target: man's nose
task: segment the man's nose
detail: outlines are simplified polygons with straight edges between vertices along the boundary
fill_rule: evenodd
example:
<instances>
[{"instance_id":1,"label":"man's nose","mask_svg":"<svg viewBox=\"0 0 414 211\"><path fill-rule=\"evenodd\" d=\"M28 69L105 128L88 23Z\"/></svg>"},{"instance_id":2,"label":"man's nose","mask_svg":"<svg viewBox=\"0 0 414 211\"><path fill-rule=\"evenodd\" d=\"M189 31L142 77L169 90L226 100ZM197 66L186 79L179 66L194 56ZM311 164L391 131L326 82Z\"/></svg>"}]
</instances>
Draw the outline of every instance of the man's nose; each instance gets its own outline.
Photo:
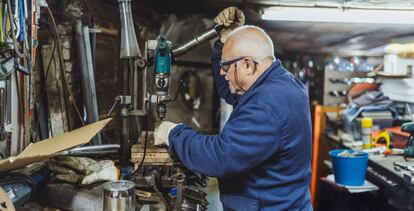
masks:
<instances>
[{"instance_id":1,"label":"man's nose","mask_svg":"<svg viewBox=\"0 0 414 211\"><path fill-rule=\"evenodd\" d=\"M220 70L220 74L221 76L225 76L226 74L226 72L221 68Z\"/></svg>"}]
</instances>

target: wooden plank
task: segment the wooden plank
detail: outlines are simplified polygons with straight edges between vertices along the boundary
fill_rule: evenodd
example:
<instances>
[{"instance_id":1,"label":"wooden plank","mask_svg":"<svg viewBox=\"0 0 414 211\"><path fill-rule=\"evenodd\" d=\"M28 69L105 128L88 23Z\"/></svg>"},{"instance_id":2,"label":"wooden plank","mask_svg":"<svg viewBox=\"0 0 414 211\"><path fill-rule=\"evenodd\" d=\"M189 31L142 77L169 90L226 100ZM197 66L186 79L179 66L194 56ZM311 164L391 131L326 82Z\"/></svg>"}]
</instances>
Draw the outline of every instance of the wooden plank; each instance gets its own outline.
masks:
<instances>
[{"instance_id":1,"label":"wooden plank","mask_svg":"<svg viewBox=\"0 0 414 211\"><path fill-rule=\"evenodd\" d=\"M13 75L17 73L13 73L10 80L11 84L10 88L11 88L10 92L11 96L11 129L12 133L11 140L11 145L10 154L11 156L15 156L21 152L21 133L21 124L19 118L19 108L17 90L16 80L14 80L15 75Z\"/></svg>"},{"instance_id":2,"label":"wooden plank","mask_svg":"<svg viewBox=\"0 0 414 211\"><path fill-rule=\"evenodd\" d=\"M22 74L20 74L20 82L22 89L21 96L22 94L23 118L23 129L24 127L23 134L23 146L22 150L27 147L30 143L30 122L29 103L30 92L29 87L29 81L30 83L29 77Z\"/></svg>"},{"instance_id":3,"label":"wooden plank","mask_svg":"<svg viewBox=\"0 0 414 211\"><path fill-rule=\"evenodd\" d=\"M66 131L68 131L68 122L67 107L65 103L63 86L60 73L60 69L57 52L55 50L55 54L52 60L51 66L48 74L46 80L46 92L48 101L49 115L49 119L50 129L53 136L64 133ZM53 45L42 45L42 59L45 71L52 55Z\"/></svg>"}]
</instances>

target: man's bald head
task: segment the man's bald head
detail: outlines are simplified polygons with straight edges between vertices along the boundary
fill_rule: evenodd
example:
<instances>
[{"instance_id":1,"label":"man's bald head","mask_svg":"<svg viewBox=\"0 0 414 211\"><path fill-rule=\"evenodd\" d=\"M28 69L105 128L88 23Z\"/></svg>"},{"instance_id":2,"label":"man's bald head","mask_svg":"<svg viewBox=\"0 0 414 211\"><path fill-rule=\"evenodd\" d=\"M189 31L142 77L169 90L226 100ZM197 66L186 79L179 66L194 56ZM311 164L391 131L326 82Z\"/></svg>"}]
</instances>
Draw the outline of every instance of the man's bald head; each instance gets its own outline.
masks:
<instances>
[{"instance_id":1,"label":"man's bald head","mask_svg":"<svg viewBox=\"0 0 414 211\"><path fill-rule=\"evenodd\" d=\"M274 48L273 43L271 39L267 33L262 29L256 26L249 25L245 25L237 28L230 33L224 47L231 54L235 57L242 56L248 56L252 58L257 61L269 58L270 59L275 60L274 53Z\"/></svg>"}]
</instances>

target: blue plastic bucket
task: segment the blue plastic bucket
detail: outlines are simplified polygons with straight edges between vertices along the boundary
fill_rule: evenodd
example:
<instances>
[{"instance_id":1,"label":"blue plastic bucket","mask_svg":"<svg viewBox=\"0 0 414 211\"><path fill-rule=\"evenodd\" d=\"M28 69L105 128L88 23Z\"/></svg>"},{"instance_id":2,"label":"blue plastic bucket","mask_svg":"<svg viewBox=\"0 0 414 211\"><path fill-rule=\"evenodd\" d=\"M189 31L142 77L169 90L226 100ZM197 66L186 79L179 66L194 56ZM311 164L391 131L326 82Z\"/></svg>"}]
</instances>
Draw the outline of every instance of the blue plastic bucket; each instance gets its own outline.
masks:
<instances>
[{"instance_id":1,"label":"blue plastic bucket","mask_svg":"<svg viewBox=\"0 0 414 211\"><path fill-rule=\"evenodd\" d=\"M351 153L358 153L358 155L354 157L347 157L339 156L337 155L347 149L340 149L338 150L333 150L329 152L332 162L335 180L336 183L343 185L356 186L360 186L364 184L365 177L368 160L368 154L364 152L352 150L347 150Z\"/></svg>"}]
</instances>

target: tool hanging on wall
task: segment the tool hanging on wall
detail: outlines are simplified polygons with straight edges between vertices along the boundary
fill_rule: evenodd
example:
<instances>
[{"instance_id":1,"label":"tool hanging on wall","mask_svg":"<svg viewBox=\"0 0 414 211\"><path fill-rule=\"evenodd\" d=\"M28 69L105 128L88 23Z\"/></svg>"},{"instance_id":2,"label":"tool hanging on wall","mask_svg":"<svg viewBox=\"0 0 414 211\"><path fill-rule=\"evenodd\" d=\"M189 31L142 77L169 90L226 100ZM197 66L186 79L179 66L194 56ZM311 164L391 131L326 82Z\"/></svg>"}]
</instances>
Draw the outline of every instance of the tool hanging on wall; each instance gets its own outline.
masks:
<instances>
[{"instance_id":1,"label":"tool hanging on wall","mask_svg":"<svg viewBox=\"0 0 414 211\"><path fill-rule=\"evenodd\" d=\"M11 139L11 155L15 154L23 150L29 143L29 89L29 80L26 76L30 74L32 69L32 52L28 40L30 37L29 33L32 25L27 22L29 16L27 0L6 0L1 2L0 33L1 48L0 57L0 82L12 85L5 90L5 96L10 95L10 111L5 112L4 105L2 111L2 120L0 130L0 138L3 139L8 133L6 132L12 132ZM11 131L5 131L4 127L4 118L8 112L11 112L10 117Z\"/></svg>"},{"instance_id":2,"label":"tool hanging on wall","mask_svg":"<svg viewBox=\"0 0 414 211\"><path fill-rule=\"evenodd\" d=\"M25 4L23 0L16 0L15 5L15 14L13 14L11 9L7 9L10 22L11 30L11 36L13 43L14 50L15 54L14 59L14 69L17 70L25 75L29 75L31 71L31 58L30 54L27 49L28 45L27 43L27 39L25 40L26 29L25 25L26 21L25 10ZM10 0L7 0L7 7L12 9ZM24 42L20 47L17 38L20 37L20 42ZM23 60L24 64L25 65L21 65L20 60ZM24 49L23 53L19 50L20 48Z\"/></svg>"},{"instance_id":3,"label":"tool hanging on wall","mask_svg":"<svg viewBox=\"0 0 414 211\"><path fill-rule=\"evenodd\" d=\"M39 10L40 12L40 7L38 4L37 0L32 0L31 3L31 44L30 42L31 50L31 60L33 67L36 61L36 51L38 44L37 36L38 22L40 15Z\"/></svg>"}]
</instances>

